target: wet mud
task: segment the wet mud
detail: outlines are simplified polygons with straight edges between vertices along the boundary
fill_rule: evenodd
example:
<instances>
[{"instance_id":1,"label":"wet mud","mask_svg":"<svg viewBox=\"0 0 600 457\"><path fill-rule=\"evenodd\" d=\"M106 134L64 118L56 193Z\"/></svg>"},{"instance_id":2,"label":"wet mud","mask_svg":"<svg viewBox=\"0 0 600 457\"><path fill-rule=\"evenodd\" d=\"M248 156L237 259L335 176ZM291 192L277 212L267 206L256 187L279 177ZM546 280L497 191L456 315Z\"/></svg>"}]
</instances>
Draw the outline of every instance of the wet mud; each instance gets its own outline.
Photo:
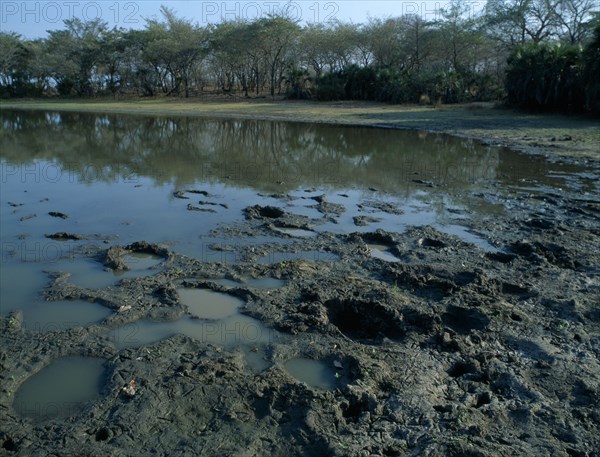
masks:
<instances>
[{"instance_id":1,"label":"wet mud","mask_svg":"<svg viewBox=\"0 0 600 457\"><path fill-rule=\"evenodd\" d=\"M154 261L143 276L127 276L108 287L90 289L76 286L67 273L53 272L42 295L47 302L86 301L106 307L112 313L99 322L57 331L35 332L24 324L20 310L1 317L0 445L3 455L135 455L141 452L154 455L475 456L522 455L593 456L600 450L600 280L599 195L549 191L514 195L512 209L504 215L479 221L472 229L490 242L487 248L429 226L414 226L398 233L368 227L379 220L369 212L401 214L404 209L374 198L361 204L366 213L353 219L360 232L335 234L318 228L342 216L346 208L324 196L309 197L322 218L318 219L288 212L289 195L274 196L281 204L247 206L237 222L214 230L220 240L211 249L235 255L235 261L207 262L177 253L171 246L140 241L122 245L116 240L86 245L76 254L114 272L132 270L127 256L150 256ZM69 357L104 359L104 373L95 398L70 410L68 402L53 404L54 416L41 405L17 405L22 387L54 362ZM199 320L180 294L182 290L203 289L239 300L237 324L228 327L227 320L212 320L211 338L178 333L146 344L141 337L141 322L170 323ZM89 238L84 234L55 233L51 238L65 241ZM472 195L483 202L498 203L493 191ZM238 243L260 237L277 238L281 242ZM200 202L193 209L214 210L218 207ZM174 197L188 198L190 190L177 192Z\"/></svg>"}]
</instances>

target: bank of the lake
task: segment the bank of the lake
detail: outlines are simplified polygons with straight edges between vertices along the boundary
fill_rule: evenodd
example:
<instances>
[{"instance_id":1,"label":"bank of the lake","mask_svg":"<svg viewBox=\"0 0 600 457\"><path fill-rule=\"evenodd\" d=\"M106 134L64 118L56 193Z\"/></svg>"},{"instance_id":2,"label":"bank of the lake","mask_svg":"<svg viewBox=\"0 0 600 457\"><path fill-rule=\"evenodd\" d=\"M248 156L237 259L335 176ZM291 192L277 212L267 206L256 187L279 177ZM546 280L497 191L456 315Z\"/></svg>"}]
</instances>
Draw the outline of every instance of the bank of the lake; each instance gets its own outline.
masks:
<instances>
[{"instance_id":1,"label":"bank of the lake","mask_svg":"<svg viewBox=\"0 0 600 457\"><path fill-rule=\"evenodd\" d=\"M589 117L524 113L486 103L463 105L445 105L437 107L410 105L391 105L368 102L318 102L257 99L237 99L233 97L215 98L120 100L26 100L0 102L0 109L15 109L174 116L192 116L214 118L229 118L320 123L369 126L423 130L461 136L481 140L489 144L508 146L512 148L553 157L594 160L600 160L600 120Z\"/></svg>"}]
</instances>

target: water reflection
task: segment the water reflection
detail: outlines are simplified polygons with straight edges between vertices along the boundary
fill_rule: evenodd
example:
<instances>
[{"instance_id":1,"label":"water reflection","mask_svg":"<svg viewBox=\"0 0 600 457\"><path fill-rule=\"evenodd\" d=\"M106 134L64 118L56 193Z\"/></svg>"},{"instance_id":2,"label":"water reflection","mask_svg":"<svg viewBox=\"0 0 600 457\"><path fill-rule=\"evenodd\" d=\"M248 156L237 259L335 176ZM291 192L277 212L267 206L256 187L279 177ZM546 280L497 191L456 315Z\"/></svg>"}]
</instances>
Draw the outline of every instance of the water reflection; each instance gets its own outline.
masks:
<instances>
[{"instance_id":1,"label":"water reflection","mask_svg":"<svg viewBox=\"0 0 600 457\"><path fill-rule=\"evenodd\" d=\"M21 165L37 160L54 161L54 165L36 171L47 179L68 179L86 182L132 180L137 176L151 177L158 183L174 183L178 188L199 180L251 187L262 190L290 190L302 185L326 187L375 187L382 191L399 193L423 187L423 183L442 184L451 188L464 188L482 180L494 180L500 159L498 149L479 145L471 140L454 138L443 135L373 129L362 127L338 127L293 123L223 120L215 121L193 118L173 118L33 112L4 111L1 116L0 155L8 164ZM6 173L20 172L7 167Z\"/></svg>"}]
</instances>

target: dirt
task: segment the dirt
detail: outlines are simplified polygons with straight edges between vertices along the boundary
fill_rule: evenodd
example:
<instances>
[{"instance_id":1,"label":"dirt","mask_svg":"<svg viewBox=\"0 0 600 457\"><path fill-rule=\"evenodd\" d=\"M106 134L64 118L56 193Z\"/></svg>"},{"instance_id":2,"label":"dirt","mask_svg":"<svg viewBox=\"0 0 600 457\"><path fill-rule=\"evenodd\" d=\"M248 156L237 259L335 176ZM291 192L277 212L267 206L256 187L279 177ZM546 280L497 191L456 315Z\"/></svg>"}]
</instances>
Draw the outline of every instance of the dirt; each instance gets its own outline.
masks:
<instances>
[{"instance_id":1,"label":"dirt","mask_svg":"<svg viewBox=\"0 0 600 457\"><path fill-rule=\"evenodd\" d=\"M600 229L600 197L597 192L545 191L511 195L511 211L504 216L469 223L495 247L489 251L428 226L413 227L401 233L377 230L337 235L318 231L319 224L337 220L345 208L320 196L313 199L323 221L285 212L286 195L280 195L281 205L247 207L239 222L216 230L215 235L231 242L213 246L213 250L234 253L237 262L207 263L175 253L170 246L139 242L122 246L114 239L84 246L76 255L93 258L108 270L127 270L126 254L150 254L162 259L153 275L122 279L116 286L92 290L72 285L67 274L54 274L43 293L46 300L82 299L102 304L115 312L101 324L39 334L24 329L20 311L0 317L0 454L15 456L70 455L106 456L153 455L462 456L598 456L600 447ZM234 295L246 303L241 313L258 320L280 335L258 351L267 367L257 371L250 366L242 348L229 349L179 334L152 344L119 350L114 345L115 330L145 320L163 322L179 320L188 312L176 293L182 283ZM108 375L98 398L67 420L36 421L18 416L12 405L21 383L57 358L69 355L105 358ZM319 390L295 379L284 370L285 361L299 357L320 360L337 371L337 388L332 391ZM280 289L253 288L243 283L231 288L211 281L224 278L238 282L244 278L274 278L286 281ZM303 259L260 264L261 257L278 252L306 253ZM233 241L277 234L288 243L234 245ZM398 215L403 209L373 198L363 205ZM368 244L384 245L396 261L387 261L371 256ZM497 191L490 187L472 197L497 204ZM276 230L284 228L314 231L314 237L294 237ZM56 240L90 239L89 234L59 233L49 236ZM354 219L356 227L367 227L378 219L367 216ZM194 211L211 209L189 204ZM573 155L561 160L581 160Z\"/></svg>"},{"instance_id":2,"label":"dirt","mask_svg":"<svg viewBox=\"0 0 600 457\"><path fill-rule=\"evenodd\" d=\"M1 318L2 452L8 455L134 455L140 452L162 455L495 455L598 455L600 416L600 285L598 281L600 249L598 223L600 204L596 196L587 198L565 192L557 196L521 195L523 203L506 218L496 218L477 227L498 249L490 252L430 227L415 227L403 233L373 232L293 238L291 244L244 247L221 245L214 249L235 250L242 263L206 263L174 253L169 247L140 242L125 246L87 247L79 255L93 257L108 269L127 270L124 256L135 252L163 258L154 275L123 280L115 287L88 291L71 284L67 274L57 274L43 293L47 300L80 299L97 302L115 311L101 324L60 332L32 333L22 328L20 312ZM258 373L249 368L241 350L230 350L180 335L153 344L117 351L108 336L113 329L145 319L172 322L187 312L179 302L176 288L181 280L239 297L247 303L243 312L285 336L270 343L263 354L269 367ZM36 422L16 416L11 403L20 384L55 358L67 355L104 357L109 374L99 399L66 421ZM240 222L218 231L221 236L253 237L272 233L274 226L316 228L319 222L285 212L283 206L249 206ZM293 357L305 357L343 366L335 391L321 391L293 379L282 366ZM261 266L256 259L276 249L337 255L341 261L302 259ZM254 278L285 279L285 286L278 289L230 288L211 282L210 278ZM371 256L367 243L383 244L399 261L389 263ZM325 197L316 199L327 218L335 218L342 208L329 208Z\"/></svg>"}]
</instances>

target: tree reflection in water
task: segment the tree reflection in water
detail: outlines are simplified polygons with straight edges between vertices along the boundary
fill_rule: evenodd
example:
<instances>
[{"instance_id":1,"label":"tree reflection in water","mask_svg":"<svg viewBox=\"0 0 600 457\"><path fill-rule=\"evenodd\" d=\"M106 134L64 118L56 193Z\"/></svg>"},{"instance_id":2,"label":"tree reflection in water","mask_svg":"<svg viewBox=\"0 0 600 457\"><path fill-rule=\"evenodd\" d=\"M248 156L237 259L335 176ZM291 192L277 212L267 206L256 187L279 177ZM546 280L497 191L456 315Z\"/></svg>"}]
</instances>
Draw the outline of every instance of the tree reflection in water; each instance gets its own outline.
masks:
<instances>
[{"instance_id":1,"label":"tree reflection in water","mask_svg":"<svg viewBox=\"0 0 600 457\"><path fill-rule=\"evenodd\" d=\"M131 175L148 176L158 184L171 182L178 188L197 181L220 182L235 186L249 186L261 191L287 191L303 186L326 188L376 188L380 191L405 196L428 185L442 186L446 192L467 190L478 183L495 181L501 157L498 148L485 147L471 140L430 133L359 127L346 127L301 123L242 120L210 120L187 117L145 117L126 115L97 115L74 113L4 111L1 116L0 157L7 163L18 165L30 163L36 160L55 161L63 170L83 181L125 179Z\"/></svg>"}]
</instances>

